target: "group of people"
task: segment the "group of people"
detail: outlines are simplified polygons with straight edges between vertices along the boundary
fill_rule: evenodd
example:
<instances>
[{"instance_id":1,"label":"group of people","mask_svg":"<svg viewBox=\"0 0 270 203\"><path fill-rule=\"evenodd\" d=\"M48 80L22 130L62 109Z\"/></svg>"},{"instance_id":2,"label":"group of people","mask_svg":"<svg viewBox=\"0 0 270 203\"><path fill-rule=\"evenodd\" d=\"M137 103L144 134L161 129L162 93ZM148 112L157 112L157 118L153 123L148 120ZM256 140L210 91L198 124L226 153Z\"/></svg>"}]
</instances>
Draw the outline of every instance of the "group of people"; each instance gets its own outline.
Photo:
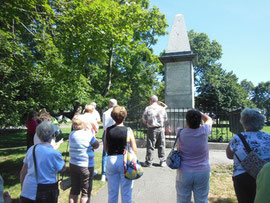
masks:
<instances>
[{"instance_id":1,"label":"group of people","mask_svg":"<svg viewBox=\"0 0 270 203\"><path fill-rule=\"evenodd\" d=\"M29 113L31 115L26 123L27 129L27 151L26 156L23 161L23 166L20 173L20 180L22 189L20 199L22 203L33 202L46 202L51 203L58 202L59 191L58 187L57 174L60 172L64 172L66 168L65 163L61 154L57 149L63 143L63 139L57 142L56 141L56 136L60 134L61 130L58 126L53 124L53 117L43 108L38 114L34 113ZM94 149L99 148L99 143L95 137L95 136L98 131L98 127L100 120L99 114L95 110L96 105L93 101L91 104L85 106L85 110L84 114L76 114L72 120L72 130L69 136L69 145L71 188L69 198L69 203L78 202L80 192L81 193L80 202L85 203L90 201L94 170Z\"/></svg>"},{"instance_id":2,"label":"group of people","mask_svg":"<svg viewBox=\"0 0 270 203\"><path fill-rule=\"evenodd\" d=\"M48 112L44 112L39 115L39 124L28 122L27 126L34 126L29 128L27 137L28 149L20 175L20 179L22 187L21 202L57 202L59 192L57 182L57 173L65 171L66 166L61 154L57 149L63 140L57 143L55 138L60 128L52 123L52 119ZM209 116L197 110L193 109L186 112L186 127L180 131L180 135L177 141L177 149L180 153L181 159L181 165L176 174L176 184L177 202L191 202L191 196L193 192L194 202L208 202L210 170L208 142L208 137L211 133L213 121ZM130 144L135 154L137 150L135 138L132 130L124 125L127 114L125 107L117 105L116 99L111 99L108 104L109 109L103 113L103 148L101 181L108 181L108 203L118 203L119 187L121 188L121 194L122 202L127 203L132 202L132 195L133 181L124 177L123 157L127 136L130 136ZM69 198L70 203L78 202L80 193L80 202L90 202L94 170L94 150L99 147L99 143L95 136L98 131L101 116L95 110L95 102L85 106L84 114L76 114L72 120L72 130L69 136L69 145L71 188ZM230 142L226 151L227 157L234 160L233 182L237 198L239 203L260 202L268 202L261 200L266 198L265 187L269 185L269 181L265 181L265 177L269 177L270 164L267 164L258 176L257 181L243 169L240 162L247 154L239 136L235 135ZM164 126L168 119L166 111L167 105L159 101L154 94L150 99L150 105L146 107L142 117L143 123L147 125L147 144L145 161L142 166L151 167L153 163L153 151L157 148L161 167L165 166L166 157L165 152L165 131ZM264 160L270 161L270 134L260 131L264 124L264 116L254 109L245 109L241 114L241 122L245 130L242 134L254 152ZM37 119L34 113L31 118ZM34 141L31 146L30 137ZM40 141L35 141L35 136ZM36 124L35 133L33 129Z\"/></svg>"},{"instance_id":3,"label":"group of people","mask_svg":"<svg viewBox=\"0 0 270 203\"><path fill-rule=\"evenodd\" d=\"M208 138L211 132L213 122L211 117L197 110L193 109L186 112L186 128L178 130L180 135L177 141L177 149L180 153L181 159L181 167L177 169L176 184L177 202L182 203L191 202L191 195L193 194L195 203L200 202L208 202L210 171L209 157ZM247 157L248 152L238 135L234 135L228 145L226 152L227 157L234 160L233 183L237 199L239 203L266 203L270 202L270 183L269 179L270 175L270 163L265 164L255 180L241 165L241 161ZM156 146L158 149L158 154L160 161L160 166L164 166L165 156L164 152L165 142L164 124L168 118L165 109L168 106L159 102L156 96L150 97L150 106L146 107L143 116L143 122L148 126L147 137L147 146L146 159L142 166L151 168L153 159L153 152ZM270 134L265 132L260 131L264 126L265 117L258 110L246 108L241 113L241 117L240 121L245 131L241 133L250 147L252 151L256 153L259 157L267 162L270 162Z\"/></svg>"}]
</instances>

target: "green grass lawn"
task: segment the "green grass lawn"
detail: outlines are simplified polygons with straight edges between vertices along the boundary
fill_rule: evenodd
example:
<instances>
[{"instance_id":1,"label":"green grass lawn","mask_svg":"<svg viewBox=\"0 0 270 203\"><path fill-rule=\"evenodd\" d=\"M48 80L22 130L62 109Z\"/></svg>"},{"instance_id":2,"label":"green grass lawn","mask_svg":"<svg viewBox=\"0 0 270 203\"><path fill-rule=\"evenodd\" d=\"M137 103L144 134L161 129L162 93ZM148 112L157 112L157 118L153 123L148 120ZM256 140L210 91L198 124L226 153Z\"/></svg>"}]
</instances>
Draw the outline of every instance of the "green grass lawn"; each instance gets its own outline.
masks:
<instances>
[{"instance_id":1,"label":"green grass lawn","mask_svg":"<svg viewBox=\"0 0 270 203\"><path fill-rule=\"evenodd\" d=\"M270 126L266 126L261 130L264 132L266 132L270 134Z\"/></svg>"},{"instance_id":2,"label":"green grass lawn","mask_svg":"<svg viewBox=\"0 0 270 203\"><path fill-rule=\"evenodd\" d=\"M4 180L4 189L9 191L13 199L13 202L19 202L19 197L21 188L19 181L19 174L26 152L26 130L0 130L0 173ZM231 179L232 171L231 166L213 166L212 169L212 173L210 181L210 187L209 202L237 202L234 193ZM95 153L95 169L99 174L94 178L92 195L94 194L105 184L100 181L101 165L102 153ZM61 145L59 149L62 153L64 159L67 154L66 154L69 132L70 134L70 128L61 128L63 133L56 139L64 138L65 142ZM69 188L68 190L60 192L59 202L68 202ZM222 134L222 129L218 129L218 132L214 127L212 136L216 135L225 134L224 131ZM99 141L101 141L103 133L101 128L96 136ZM138 132L134 131L136 137L144 138L144 133L139 131ZM65 177L69 176L68 175L69 167L69 159L67 156L67 172L65 173ZM265 126L262 131L270 133L270 126ZM215 134L216 131L220 134ZM232 138L230 136L229 140Z\"/></svg>"},{"instance_id":3,"label":"green grass lawn","mask_svg":"<svg viewBox=\"0 0 270 203\"><path fill-rule=\"evenodd\" d=\"M210 187L210 189L208 199L210 203L237 203L236 195L235 195L232 178L233 168L231 165L227 166L228 165L213 165L215 166L211 166Z\"/></svg>"},{"instance_id":4,"label":"green grass lawn","mask_svg":"<svg viewBox=\"0 0 270 203\"><path fill-rule=\"evenodd\" d=\"M8 130L4 131L1 131L0 138L1 142L0 147L0 173L4 180L4 190L8 190L14 202L19 202L19 198L21 189L19 178L19 174L21 169L26 152L26 130ZM99 173L94 178L92 194L95 194L105 183L100 181L101 172L102 154L100 153L95 153L95 170ZM63 133L56 139L58 140L64 138L65 142L59 147L59 151L61 151L64 159L67 154L67 161L66 165L68 170L64 173L64 180L68 176L69 168L69 160L68 153L66 153L68 141L68 137L70 132L70 128L61 128ZM68 202L68 197L70 189L64 191L60 191L59 202ZM97 137L100 141L104 130L100 130Z\"/></svg>"}]
</instances>

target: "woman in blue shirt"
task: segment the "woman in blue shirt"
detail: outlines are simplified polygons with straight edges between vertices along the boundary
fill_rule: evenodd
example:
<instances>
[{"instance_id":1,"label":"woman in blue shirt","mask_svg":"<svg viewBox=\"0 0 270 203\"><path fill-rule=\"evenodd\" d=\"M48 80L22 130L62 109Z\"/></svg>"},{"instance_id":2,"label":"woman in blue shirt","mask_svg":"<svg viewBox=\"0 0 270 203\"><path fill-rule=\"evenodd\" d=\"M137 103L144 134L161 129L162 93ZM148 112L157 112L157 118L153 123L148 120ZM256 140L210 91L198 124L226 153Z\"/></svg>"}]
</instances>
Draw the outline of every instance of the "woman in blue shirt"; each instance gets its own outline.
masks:
<instances>
[{"instance_id":1,"label":"woman in blue shirt","mask_svg":"<svg viewBox=\"0 0 270 203\"><path fill-rule=\"evenodd\" d=\"M37 127L36 131L41 143L37 145L30 147L23 161L23 166L20 175L20 181L22 186L21 197L21 203L36 202L40 202L42 198L44 202L56 203L58 200L59 192L57 182L57 173L65 171L65 164L61 154L59 151L55 150L51 144L51 140L55 137L55 133L59 128L50 122L43 122ZM37 195L37 190L38 186L42 186L42 187L47 190L42 192L42 195ZM35 169L33 152L35 152L36 170Z\"/></svg>"},{"instance_id":2,"label":"woman in blue shirt","mask_svg":"<svg viewBox=\"0 0 270 203\"><path fill-rule=\"evenodd\" d=\"M71 189L69 199L69 203L74 203L78 202L78 198L81 191L81 197L80 202L83 203L90 202L93 178L94 168L94 153L93 149L97 149L99 147L99 143L94 136L93 132L89 123L89 119L84 115L80 114L73 117L72 122L72 126L73 130L70 134L69 137L70 153L69 151L70 159L70 165L71 185Z\"/></svg>"}]
</instances>

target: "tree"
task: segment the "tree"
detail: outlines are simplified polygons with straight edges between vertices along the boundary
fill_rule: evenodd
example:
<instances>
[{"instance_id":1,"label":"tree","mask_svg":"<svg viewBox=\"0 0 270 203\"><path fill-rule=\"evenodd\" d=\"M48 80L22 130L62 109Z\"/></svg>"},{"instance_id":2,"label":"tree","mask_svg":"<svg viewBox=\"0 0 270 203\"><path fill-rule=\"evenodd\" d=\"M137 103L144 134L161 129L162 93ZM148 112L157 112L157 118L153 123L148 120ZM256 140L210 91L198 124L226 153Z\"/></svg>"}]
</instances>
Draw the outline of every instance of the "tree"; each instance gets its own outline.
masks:
<instances>
[{"instance_id":1,"label":"tree","mask_svg":"<svg viewBox=\"0 0 270 203\"><path fill-rule=\"evenodd\" d=\"M252 100L257 106L259 108L266 110L266 115L268 122L270 118L270 81L266 81L268 82L262 82L257 85L254 90L254 96Z\"/></svg>"},{"instance_id":2,"label":"tree","mask_svg":"<svg viewBox=\"0 0 270 203\"><path fill-rule=\"evenodd\" d=\"M58 33L66 33L60 36L57 44L61 47L66 59L65 63L73 70L77 70L87 79L92 89L89 93L93 99L101 101L97 105L106 106L109 98L114 96L122 105L137 107L145 97L151 94L151 91L155 83L155 79L160 63L157 57L152 53L151 46L156 43L156 36L165 34L166 21L164 15L161 14L157 8L148 9L146 1L128 1L130 3L114 1L97 1L92 2L88 1L82 2L74 8L69 9L67 15L62 17L63 24L58 26ZM138 90L144 90L139 92Z\"/></svg>"},{"instance_id":3,"label":"tree","mask_svg":"<svg viewBox=\"0 0 270 203\"><path fill-rule=\"evenodd\" d=\"M148 8L149 0L121 1L100 0L72 1L63 0L47 1L43 0L17 1L2 0L0 8L0 36L1 42L0 53L0 74L1 78L0 97L2 104L0 108L0 126L16 125L20 124L20 117L30 109L38 109L44 107L54 115L63 114L71 118L77 109L91 100L95 100L100 107L105 107L110 97L118 98L120 104L127 105L135 101L145 99L145 95L150 95L153 87L156 83L155 79L160 63L157 57L152 53L151 46L156 43L158 35L164 35L166 26L165 16L161 14L157 8ZM137 89L146 90L139 94Z\"/></svg>"},{"instance_id":4,"label":"tree","mask_svg":"<svg viewBox=\"0 0 270 203\"><path fill-rule=\"evenodd\" d=\"M196 102L195 103L197 108L203 108L203 109L212 107L216 108L220 110L229 110L238 108L244 105L247 94L240 84L237 83L238 78L231 72L227 72L221 68L215 68L207 73L205 73L201 79L201 86L198 87L199 94L196 98Z\"/></svg>"},{"instance_id":5,"label":"tree","mask_svg":"<svg viewBox=\"0 0 270 203\"><path fill-rule=\"evenodd\" d=\"M57 8L58 1L43 1L34 0L30 1L2 1L0 9L0 27L1 49L0 62L1 68L0 73L2 80L0 90L0 95L2 103L0 110L0 126L19 125L21 117L30 110L36 110L45 106L53 115L63 109L72 109L77 100L79 102L81 98L85 98L85 82L84 78L71 72L63 63L64 59L62 54L55 45L55 35L54 31Z\"/></svg>"},{"instance_id":6,"label":"tree","mask_svg":"<svg viewBox=\"0 0 270 203\"><path fill-rule=\"evenodd\" d=\"M213 107L217 108L221 110L228 110L240 107L244 105L252 105L250 101L246 99L248 94L238 82L238 78L236 76L233 72L227 72L222 69L222 65L219 61L222 55L222 47L217 41L213 40L211 41L208 36L204 33L197 33L193 30L190 30L188 33L191 49L198 56L198 60L196 64L194 64L194 72L196 92L195 104L197 108L206 108Z\"/></svg>"},{"instance_id":7,"label":"tree","mask_svg":"<svg viewBox=\"0 0 270 203\"><path fill-rule=\"evenodd\" d=\"M206 74L212 70L210 69L216 68L220 68L222 64L218 62L222 55L222 48L220 44L216 41L214 40L210 40L207 34L203 33L197 33L193 30L189 30L188 35L191 48L192 52L196 54L197 54L198 59L196 64L194 64L194 69L195 87L200 86L200 78L205 74Z\"/></svg>"},{"instance_id":8,"label":"tree","mask_svg":"<svg viewBox=\"0 0 270 203\"><path fill-rule=\"evenodd\" d=\"M243 88L245 89L248 95L248 99L252 99L252 98L254 94L254 88L255 88L252 82L251 81L247 81L247 79L244 80L240 82L242 83L240 83Z\"/></svg>"}]
</instances>

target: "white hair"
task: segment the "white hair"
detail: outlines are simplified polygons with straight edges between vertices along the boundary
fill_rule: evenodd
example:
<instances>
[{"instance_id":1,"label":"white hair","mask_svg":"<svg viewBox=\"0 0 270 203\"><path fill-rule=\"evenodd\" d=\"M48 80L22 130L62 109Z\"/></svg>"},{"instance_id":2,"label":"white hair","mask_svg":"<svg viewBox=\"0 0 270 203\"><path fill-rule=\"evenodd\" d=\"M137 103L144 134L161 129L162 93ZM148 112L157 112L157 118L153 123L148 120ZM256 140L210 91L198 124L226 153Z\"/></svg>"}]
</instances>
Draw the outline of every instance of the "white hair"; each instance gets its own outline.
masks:
<instances>
[{"instance_id":1,"label":"white hair","mask_svg":"<svg viewBox=\"0 0 270 203\"><path fill-rule=\"evenodd\" d=\"M241 116L240 121L246 131L258 131L262 129L264 125L264 121L265 119L264 115L261 114L258 110L254 109L245 108L241 113Z\"/></svg>"},{"instance_id":2,"label":"white hair","mask_svg":"<svg viewBox=\"0 0 270 203\"><path fill-rule=\"evenodd\" d=\"M93 112L95 108L95 106L91 104L89 104L85 106L85 112Z\"/></svg>"},{"instance_id":3,"label":"white hair","mask_svg":"<svg viewBox=\"0 0 270 203\"><path fill-rule=\"evenodd\" d=\"M95 102L91 102L90 105L94 106L96 109L96 103Z\"/></svg>"},{"instance_id":4,"label":"white hair","mask_svg":"<svg viewBox=\"0 0 270 203\"><path fill-rule=\"evenodd\" d=\"M117 100L115 99L110 99L109 101L109 105L112 107L116 106L117 104Z\"/></svg>"},{"instance_id":5,"label":"white hair","mask_svg":"<svg viewBox=\"0 0 270 203\"><path fill-rule=\"evenodd\" d=\"M158 97L156 95L152 95L154 96L151 96L151 99L155 102L159 101L158 100Z\"/></svg>"},{"instance_id":6,"label":"white hair","mask_svg":"<svg viewBox=\"0 0 270 203\"><path fill-rule=\"evenodd\" d=\"M43 122L37 126L36 133L37 131L37 136L39 137L42 142L50 142L53 136L58 129L59 131L59 127L55 125L53 125L50 121L47 121Z\"/></svg>"}]
</instances>

